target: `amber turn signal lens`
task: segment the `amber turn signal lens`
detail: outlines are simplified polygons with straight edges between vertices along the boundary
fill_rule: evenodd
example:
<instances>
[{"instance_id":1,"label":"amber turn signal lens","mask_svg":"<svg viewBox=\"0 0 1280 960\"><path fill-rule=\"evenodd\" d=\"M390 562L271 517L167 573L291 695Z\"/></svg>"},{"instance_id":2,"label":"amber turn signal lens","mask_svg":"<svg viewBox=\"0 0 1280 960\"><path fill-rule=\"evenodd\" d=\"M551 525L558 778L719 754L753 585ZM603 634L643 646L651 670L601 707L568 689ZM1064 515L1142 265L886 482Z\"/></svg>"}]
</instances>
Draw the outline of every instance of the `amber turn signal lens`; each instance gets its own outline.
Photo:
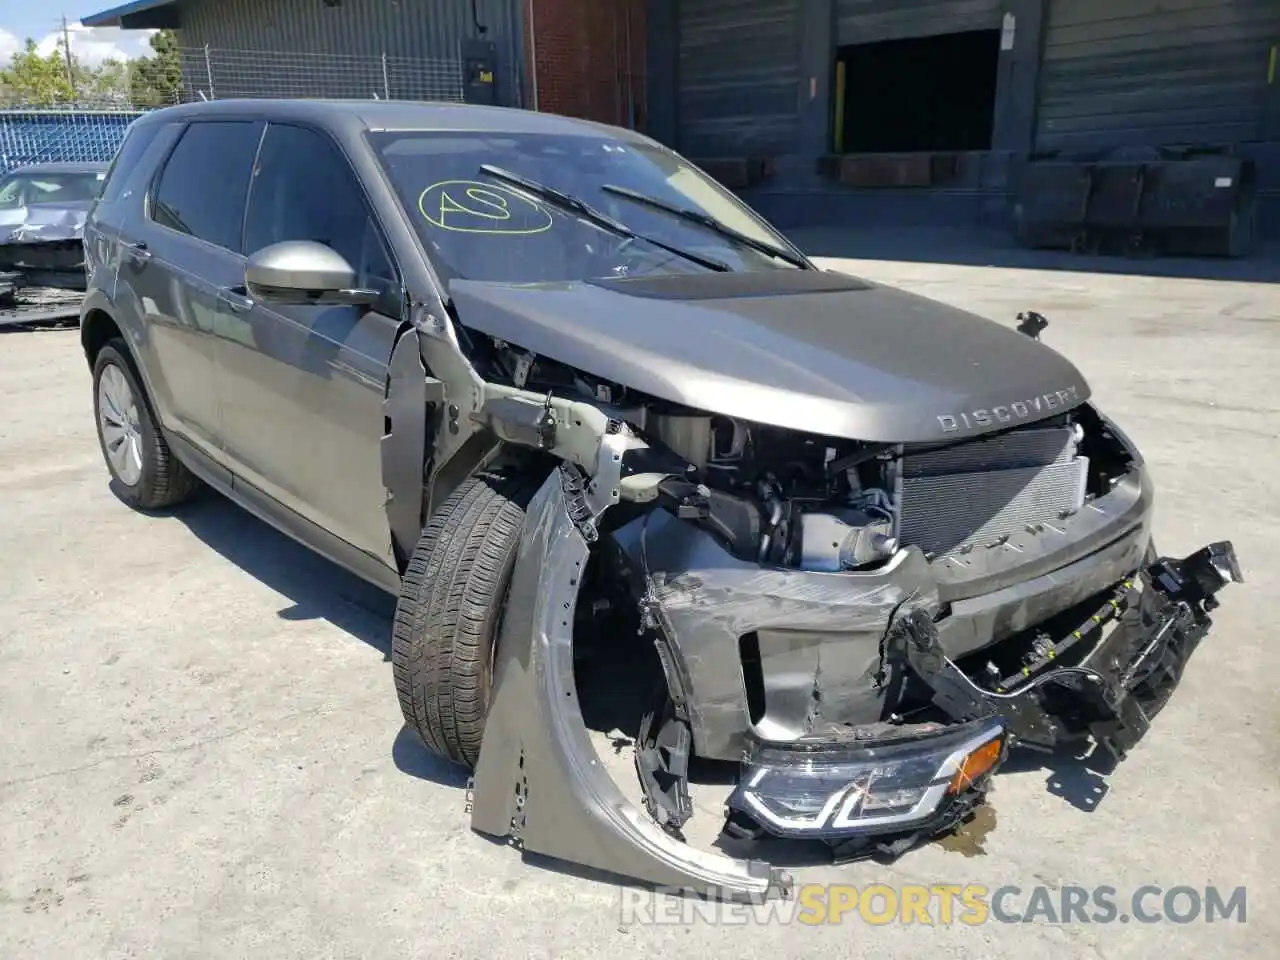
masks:
<instances>
[{"instance_id":1,"label":"amber turn signal lens","mask_svg":"<svg viewBox=\"0 0 1280 960\"><path fill-rule=\"evenodd\" d=\"M997 737L981 746L966 756L951 781L948 792L953 794L961 792L982 776L992 770L1000 761L1003 745L1003 738Z\"/></svg>"}]
</instances>

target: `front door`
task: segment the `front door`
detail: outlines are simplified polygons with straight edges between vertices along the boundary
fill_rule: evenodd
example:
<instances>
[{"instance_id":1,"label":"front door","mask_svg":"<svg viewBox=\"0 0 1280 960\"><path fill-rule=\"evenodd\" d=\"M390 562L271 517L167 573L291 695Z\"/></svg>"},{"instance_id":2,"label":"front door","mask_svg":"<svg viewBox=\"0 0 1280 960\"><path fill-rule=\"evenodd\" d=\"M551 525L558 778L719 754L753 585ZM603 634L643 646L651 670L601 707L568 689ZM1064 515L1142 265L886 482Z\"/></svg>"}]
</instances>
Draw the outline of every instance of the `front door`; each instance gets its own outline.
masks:
<instances>
[{"instance_id":1,"label":"front door","mask_svg":"<svg viewBox=\"0 0 1280 960\"><path fill-rule=\"evenodd\" d=\"M285 306L254 302L241 291L229 291L235 310L233 327L217 339L215 348L222 398L221 430L231 471L310 521L385 563L394 563L385 511L380 446L384 425L383 403L388 363L399 324L400 282L354 171L329 135L310 127L270 123L265 134L250 189L244 229L246 256L274 243L300 239L324 243L343 255L356 269L360 286L384 290L384 298L372 308L351 306Z\"/></svg>"}]
</instances>

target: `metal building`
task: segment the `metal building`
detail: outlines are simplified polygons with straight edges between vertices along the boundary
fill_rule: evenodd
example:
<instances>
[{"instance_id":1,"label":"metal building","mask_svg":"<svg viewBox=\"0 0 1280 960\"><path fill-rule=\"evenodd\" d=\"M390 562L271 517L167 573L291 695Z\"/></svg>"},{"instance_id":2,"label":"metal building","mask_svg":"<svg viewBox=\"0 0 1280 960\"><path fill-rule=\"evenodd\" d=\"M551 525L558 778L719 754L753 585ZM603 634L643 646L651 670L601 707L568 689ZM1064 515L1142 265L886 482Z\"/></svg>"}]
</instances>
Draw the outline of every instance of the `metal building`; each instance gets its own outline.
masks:
<instances>
[{"instance_id":1,"label":"metal building","mask_svg":"<svg viewBox=\"0 0 1280 960\"><path fill-rule=\"evenodd\" d=\"M1259 221L1265 234L1280 235L1280 0L650 0L650 114L657 133L694 157L737 159L737 175L758 183L749 190L754 203L781 222L966 223L1007 216L1018 171L1028 158L1058 152L1103 154L1121 147L1226 146L1256 160ZM767 158L768 164L741 165L748 157Z\"/></svg>"},{"instance_id":2,"label":"metal building","mask_svg":"<svg viewBox=\"0 0 1280 960\"><path fill-rule=\"evenodd\" d=\"M468 93L503 104L522 105L521 4L516 0L136 0L83 19L87 26L117 26L127 29L175 29L182 52L183 79L188 97L276 96L375 97L402 99L463 99ZM483 71L467 61L477 56L488 60Z\"/></svg>"},{"instance_id":3,"label":"metal building","mask_svg":"<svg viewBox=\"0 0 1280 960\"><path fill-rule=\"evenodd\" d=\"M177 28L184 49L184 74L199 94L385 95L426 100L460 88L462 51L477 40L492 44L497 102L637 126L707 166L781 224L1007 222L1021 170L1034 158L1058 153L1103 155L1121 149L1187 146L1230 149L1255 161L1258 220L1263 234L1280 237L1280 0L139 0L85 20L87 24Z\"/></svg>"}]
</instances>

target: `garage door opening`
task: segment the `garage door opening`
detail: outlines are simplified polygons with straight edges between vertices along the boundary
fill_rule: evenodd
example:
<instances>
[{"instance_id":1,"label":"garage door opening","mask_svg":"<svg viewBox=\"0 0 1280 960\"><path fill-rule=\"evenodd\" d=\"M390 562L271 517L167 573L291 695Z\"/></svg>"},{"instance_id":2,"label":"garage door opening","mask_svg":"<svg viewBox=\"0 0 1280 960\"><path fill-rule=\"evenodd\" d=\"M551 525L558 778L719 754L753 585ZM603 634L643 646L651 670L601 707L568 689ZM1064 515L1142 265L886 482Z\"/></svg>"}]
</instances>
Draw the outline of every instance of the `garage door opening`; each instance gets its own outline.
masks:
<instances>
[{"instance_id":1,"label":"garage door opening","mask_svg":"<svg viewBox=\"0 0 1280 960\"><path fill-rule=\"evenodd\" d=\"M845 46L837 51L835 105L835 151L839 153L887 153L980 150L991 149L1000 41L1000 30L985 30Z\"/></svg>"}]
</instances>

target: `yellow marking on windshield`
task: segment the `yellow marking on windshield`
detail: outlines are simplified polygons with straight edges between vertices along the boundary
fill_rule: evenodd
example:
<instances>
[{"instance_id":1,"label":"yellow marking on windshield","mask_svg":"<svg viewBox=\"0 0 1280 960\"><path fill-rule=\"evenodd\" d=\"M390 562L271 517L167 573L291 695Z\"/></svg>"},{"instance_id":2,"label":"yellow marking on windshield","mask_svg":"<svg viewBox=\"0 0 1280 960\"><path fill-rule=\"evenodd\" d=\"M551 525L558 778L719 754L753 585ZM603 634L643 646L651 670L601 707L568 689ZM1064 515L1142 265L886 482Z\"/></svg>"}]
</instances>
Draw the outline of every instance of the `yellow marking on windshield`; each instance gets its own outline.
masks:
<instances>
[{"instance_id":1,"label":"yellow marking on windshield","mask_svg":"<svg viewBox=\"0 0 1280 960\"><path fill-rule=\"evenodd\" d=\"M547 231L553 224L552 216L546 208L520 193L507 188L477 181L448 180L431 184L419 195L418 208L423 217L435 227L453 232L514 236L527 236Z\"/></svg>"},{"instance_id":2,"label":"yellow marking on windshield","mask_svg":"<svg viewBox=\"0 0 1280 960\"><path fill-rule=\"evenodd\" d=\"M487 188L471 187L465 191L466 200L474 202L474 206L466 206L460 203L446 190L440 191L440 221L446 220L448 213L456 212L475 217L487 218L495 220L509 220L511 215L506 198L500 194Z\"/></svg>"}]
</instances>

